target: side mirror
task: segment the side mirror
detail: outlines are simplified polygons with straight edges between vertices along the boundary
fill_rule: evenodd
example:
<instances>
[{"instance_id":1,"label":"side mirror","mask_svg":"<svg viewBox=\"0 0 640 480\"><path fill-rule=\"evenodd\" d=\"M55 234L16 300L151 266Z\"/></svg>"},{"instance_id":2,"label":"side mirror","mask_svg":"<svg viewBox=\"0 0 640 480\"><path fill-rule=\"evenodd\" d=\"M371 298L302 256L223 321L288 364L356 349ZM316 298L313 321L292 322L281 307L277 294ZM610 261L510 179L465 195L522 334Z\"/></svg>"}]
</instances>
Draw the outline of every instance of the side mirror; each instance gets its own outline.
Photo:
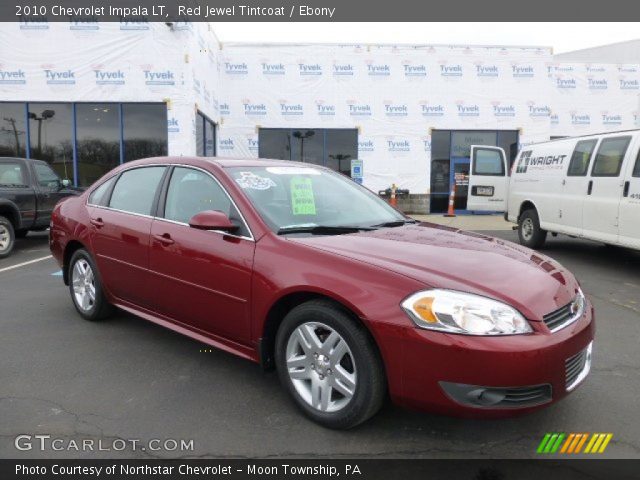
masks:
<instances>
[{"instance_id":1,"label":"side mirror","mask_svg":"<svg viewBox=\"0 0 640 480\"><path fill-rule=\"evenodd\" d=\"M189 226L196 229L203 230L219 230L229 232L236 231L239 227L231 222L227 215L222 212L215 210L207 210L194 215L189 221Z\"/></svg>"},{"instance_id":2,"label":"side mirror","mask_svg":"<svg viewBox=\"0 0 640 480\"><path fill-rule=\"evenodd\" d=\"M68 179L63 179L61 182L62 187L66 188L70 186L71 186L71 181Z\"/></svg>"}]
</instances>

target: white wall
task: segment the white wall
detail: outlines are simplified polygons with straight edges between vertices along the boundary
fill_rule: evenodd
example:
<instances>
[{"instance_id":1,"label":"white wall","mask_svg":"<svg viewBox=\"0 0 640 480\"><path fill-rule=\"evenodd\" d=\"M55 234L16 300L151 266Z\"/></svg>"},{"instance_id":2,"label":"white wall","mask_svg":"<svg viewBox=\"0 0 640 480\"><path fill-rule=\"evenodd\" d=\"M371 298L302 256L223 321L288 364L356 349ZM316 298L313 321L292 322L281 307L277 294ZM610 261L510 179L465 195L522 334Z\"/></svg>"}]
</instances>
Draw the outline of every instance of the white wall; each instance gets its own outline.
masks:
<instances>
[{"instance_id":1,"label":"white wall","mask_svg":"<svg viewBox=\"0 0 640 480\"><path fill-rule=\"evenodd\" d=\"M570 136L635 128L640 127L639 105L640 95L640 65L636 64L552 63L547 64L552 96L553 112L551 123L552 135L563 136Z\"/></svg>"},{"instance_id":2,"label":"white wall","mask_svg":"<svg viewBox=\"0 0 640 480\"><path fill-rule=\"evenodd\" d=\"M364 184L374 189L386 188L394 182L414 193L428 193L430 186L430 129L486 129L521 130L521 142L529 143L548 139L550 134L551 91L546 64L552 60L549 49L478 47L425 47L297 45L290 46L226 44L221 52L222 82L221 106L222 124L219 137L219 155L257 156L258 127L359 128L359 157L364 160Z\"/></svg>"},{"instance_id":3,"label":"white wall","mask_svg":"<svg viewBox=\"0 0 640 480\"><path fill-rule=\"evenodd\" d=\"M168 107L169 155L195 154L195 109L198 108L215 121L219 120L216 98L219 90L217 70L218 42L206 24L175 23L173 31L163 23L78 23L54 22L40 24L0 23L0 101L93 102L105 101L118 102L166 102Z\"/></svg>"},{"instance_id":4,"label":"white wall","mask_svg":"<svg viewBox=\"0 0 640 480\"><path fill-rule=\"evenodd\" d=\"M15 24L0 23L0 101L68 101L168 102L169 155L195 155L195 112L198 108L219 125L217 152L221 156L258 156L258 127L359 128L359 157L364 160L364 183L373 189L383 189L394 183L415 193L430 193L431 129L460 129L521 130L521 144L547 140L550 135L571 135L639 127L640 65L558 64L546 48L435 46L283 45L220 44L206 23L176 23L171 31L164 23L80 23Z\"/></svg>"}]
</instances>

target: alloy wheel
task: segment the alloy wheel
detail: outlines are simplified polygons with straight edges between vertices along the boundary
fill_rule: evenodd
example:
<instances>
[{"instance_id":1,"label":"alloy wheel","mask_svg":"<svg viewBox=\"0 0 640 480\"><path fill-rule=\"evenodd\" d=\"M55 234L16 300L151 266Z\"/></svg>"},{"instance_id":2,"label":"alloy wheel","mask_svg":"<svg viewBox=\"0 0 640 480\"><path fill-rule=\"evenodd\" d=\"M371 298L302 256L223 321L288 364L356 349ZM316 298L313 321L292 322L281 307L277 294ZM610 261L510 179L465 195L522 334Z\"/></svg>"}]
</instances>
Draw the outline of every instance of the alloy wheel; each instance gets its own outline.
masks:
<instances>
[{"instance_id":1,"label":"alloy wheel","mask_svg":"<svg viewBox=\"0 0 640 480\"><path fill-rule=\"evenodd\" d=\"M357 383L356 364L350 348L345 339L334 329L324 324L316 322L308 322L300 325L290 334L286 350L286 364L287 372L299 396L311 407L322 412L336 412L346 407L350 402L355 394Z\"/></svg>"},{"instance_id":2,"label":"alloy wheel","mask_svg":"<svg viewBox=\"0 0 640 480\"><path fill-rule=\"evenodd\" d=\"M75 300L79 308L84 312L88 312L95 306L96 296L95 277L91 267L87 260L81 257L75 264L72 273L72 283Z\"/></svg>"}]
</instances>

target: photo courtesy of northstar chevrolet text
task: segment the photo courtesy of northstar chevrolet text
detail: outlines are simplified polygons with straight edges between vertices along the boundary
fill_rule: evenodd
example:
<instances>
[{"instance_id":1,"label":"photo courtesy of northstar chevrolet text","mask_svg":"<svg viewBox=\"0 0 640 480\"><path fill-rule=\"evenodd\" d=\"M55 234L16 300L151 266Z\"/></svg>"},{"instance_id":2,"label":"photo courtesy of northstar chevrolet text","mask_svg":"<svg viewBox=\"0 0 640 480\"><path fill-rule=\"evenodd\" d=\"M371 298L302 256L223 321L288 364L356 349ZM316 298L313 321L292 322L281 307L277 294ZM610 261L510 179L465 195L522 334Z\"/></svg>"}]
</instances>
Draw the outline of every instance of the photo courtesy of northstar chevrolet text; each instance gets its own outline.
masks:
<instances>
[{"instance_id":1,"label":"photo courtesy of northstar chevrolet text","mask_svg":"<svg viewBox=\"0 0 640 480\"><path fill-rule=\"evenodd\" d=\"M640 362L637 345L640 328L640 23L578 22L521 24L516 11L488 17L474 6L466 14L441 6L371 4L369 11L319 2L249 5L207 1L154 3L100 0L94 3L45 1L0 6L0 477L47 478L229 475L240 479L257 476L387 478L390 472L439 478L511 478L527 471L549 477L561 474L542 459L565 461L573 474L623 476L638 466ZM454 22L454 15L478 15L478 22ZM562 6L555 20L570 18Z\"/></svg>"}]
</instances>

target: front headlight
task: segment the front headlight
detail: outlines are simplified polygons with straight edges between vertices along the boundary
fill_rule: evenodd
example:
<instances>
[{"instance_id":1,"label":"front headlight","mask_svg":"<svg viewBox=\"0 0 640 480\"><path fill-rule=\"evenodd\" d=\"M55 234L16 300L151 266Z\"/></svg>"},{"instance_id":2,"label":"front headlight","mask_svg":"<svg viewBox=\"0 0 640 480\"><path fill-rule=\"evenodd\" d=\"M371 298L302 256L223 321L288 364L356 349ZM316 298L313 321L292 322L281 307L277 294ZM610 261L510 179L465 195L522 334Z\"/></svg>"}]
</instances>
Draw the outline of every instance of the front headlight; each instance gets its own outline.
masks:
<instances>
[{"instance_id":1,"label":"front headlight","mask_svg":"<svg viewBox=\"0 0 640 480\"><path fill-rule=\"evenodd\" d=\"M449 290L434 289L415 293L403 301L401 306L418 327L445 332L474 335L501 335L521 334L533 332L530 325L518 311L503 303L482 296Z\"/></svg>"}]
</instances>

